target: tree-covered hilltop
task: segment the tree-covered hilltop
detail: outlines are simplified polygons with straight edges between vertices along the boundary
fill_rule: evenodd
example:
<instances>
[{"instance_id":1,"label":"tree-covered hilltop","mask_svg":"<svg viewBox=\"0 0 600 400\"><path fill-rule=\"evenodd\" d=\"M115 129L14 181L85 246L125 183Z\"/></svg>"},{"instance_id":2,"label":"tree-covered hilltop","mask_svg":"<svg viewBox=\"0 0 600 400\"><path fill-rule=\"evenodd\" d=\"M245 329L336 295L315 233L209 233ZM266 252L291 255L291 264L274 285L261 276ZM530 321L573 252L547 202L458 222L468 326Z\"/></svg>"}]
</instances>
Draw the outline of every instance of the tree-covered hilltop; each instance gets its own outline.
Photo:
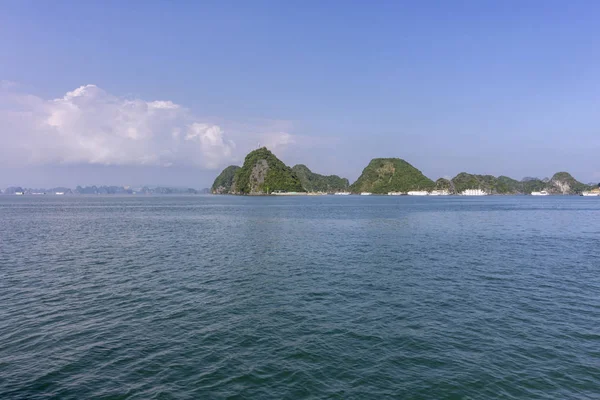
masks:
<instances>
[{"instance_id":1,"label":"tree-covered hilltop","mask_svg":"<svg viewBox=\"0 0 600 400\"><path fill-rule=\"evenodd\" d=\"M459 194L467 189L481 189L490 194L528 194L539 191L547 191L552 194L578 194L592 189L596 185L587 185L578 181L566 172L557 172L551 179L525 178L519 181L506 176L479 175L462 172L450 180L441 178L434 182L422 174L422 172L404 160L397 158L374 158L366 167L359 178L350 186L347 179L334 175L326 176L314 173L303 164L296 165L292 168L288 167L265 147L249 152L242 167L232 165L224 169L214 182L210 192L218 194L250 194L254 195L269 194L275 191L298 192L333 192L350 190L354 193L367 192L378 194L385 194L389 192L407 192L413 190L446 190L451 193Z\"/></svg>"},{"instance_id":2,"label":"tree-covered hilltop","mask_svg":"<svg viewBox=\"0 0 600 400\"><path fill-rule=\"evenodd\" d=\"M530 194L533 192L539 192L545 190L548 184L549 179L542 180L538 178L527 177L522 179L520 183L521 185L521 193L526 194Z\"/></svg>"},{"instance_id":3,"label":"tree-covered hilltop","mask_svg":"<svg viewBox=\"0 0 600 400\"><path fill-rule=\"evenodd\" d=\"M578 194L584 191L591 190L592 186L584 184L578 181L574 178L567 172L558 172L551 178L547 185L547 191L558 194Z\"/></svg>"},{"instance_id":4,"label":"tree-covered hilltop","mask_svg":"<svg viewBox=\"0 0 600 400\"><path fill-rule=\"evenodd\" d=\"M478 189L476 188L487 189L484 187L482 187L483 183L478 177L477 175L471 174L464 172L462 172L457 175L451 180L457 194L467 189Z\"/></svg>"},{"instance_id":5,"label":"tree-covered hilltop","mask_svg":"<svg viewBox=\"0 0 600 400\"><path fill-rule=\"evenodd\" d=\"M468 189L481 189L491 194L517 194L522 193L522 183L512 178L505 176L495 177L491 175L480 175L463 172L453 178L452 181L456 193L460 193Z\"/></svg>"},{"instance_id":6,"label":"tree-covered hilltop","mask_svg":"<svg viewBox=\"0 0 600 400\"><path fill-rule=\"evenodd\" d=\"M249 152L246 157L243 166L235 172L234 180L230 193L259 195L272 193L273 191L302 192L304 191L299 179L294 172L265 147Z\"/></svg>"},{"instance_id":7,"label":"tree-covered hilltop","mask_svg":"<svg viewBox=\"0 0 600 400\"><path fill-rule=\"evenodd\" d=\"M445 190L451 193L454 192L454 187L451 181L447 179L443 178L439 178L435 183L435 189L438 190Z\"/></svg>"},{"instance_id":8,"label":"tree-covered hilltop","mask_svg":"<svg viewBox=\"0 0 600 400\"><path fill-rule=\"evenodd\" d=\"M512 178L505 176L500 176L496 178L495 187L495 192L499 194L516 194L522 192L522 187L521 182Z\"/></svg>"},{"instance_id":9,"label":"tree-covered hilltop","mask_svg":"<svg viewBox=\"0 0 600 400\"><path fill-rule=\"evenodd\" d=\"M232 193L249 194L270 193L276 190L293 191L326 192L333 192L347 190L349 186L348 180L335 175L326 176L314 173L309 168L302 164L297 165L290 169L279 160L268 150L259 149L258 153L253 152L248 155L251 159L250 163L255 169L255 180L260 180L264 163L268 166L271 173L264 176L267 180L262 183L263 189L249 187L245 177L252 177L251 167L247 167L245 171L237 172L242 168L233 165L225 168L215 180L211 190L212 194L228 194ZM301 189L297 186L294 176L300 181ZM290 170L293 176L289 175Z\"/></svg>"},{"instance_id":10,"label":"tree-covered hilltop","mask_svg":"<svg viewBox=\"0 0 600 400\"><path fill-rule=\"evenodd\" d=\"M533 192L545 190L553 194L578 194L585 190L589 190L590 186L577 181L569 174L565 172L561 172L557 173L550 179L541 180L537 178L525 178L520 181L504 176L496 177L489 175L475 175L462 172L452 179L456 193L460 193L466 189L475 189L479 188L491 194L530 194Z\"/></svg>"},{"instance_id":11,"label":"tree-covered hilltop","mask_svg":"<svg viewBox=\"0 0 600 400\"><path fill-rule=\"evenodd\" d=\"M230 193L234 180L235 174L240 168L239 166L231 165L224 169L215 180L210 191L214 194L225 194Z\"/></svg>"},{"instance_id":12,"label":"tree-covered hilltop","mask_svg":"<svg viewBox=\"0 0 600 400\"><path fill-rule=\"evenodd\" d=\"M302 164L299 164L292 167L292 170L300 180L301 183L304 189L309 192L326 192L328 193L347 190L349 186L349 182L347 178L342 178L336 175L331 175L327 176L318 174L313 172L306 166Z\"/></svg>"},{"instance_id":13,"label":"tree-covered hilltop","mask_svg":"<svg viewBox=\"0 0 600 400\"><path fill-rule=\"evenodd\" d=\"M430 179L423 175L423 173L404 160L397 158L377 158L372 160L364 170L358 180L350 186L350 190L355 193L362 192L369 192L379 194L391 192L406 192L412 190L430 190L435 187L435 183Z\"/></svg>"}]
</instances>

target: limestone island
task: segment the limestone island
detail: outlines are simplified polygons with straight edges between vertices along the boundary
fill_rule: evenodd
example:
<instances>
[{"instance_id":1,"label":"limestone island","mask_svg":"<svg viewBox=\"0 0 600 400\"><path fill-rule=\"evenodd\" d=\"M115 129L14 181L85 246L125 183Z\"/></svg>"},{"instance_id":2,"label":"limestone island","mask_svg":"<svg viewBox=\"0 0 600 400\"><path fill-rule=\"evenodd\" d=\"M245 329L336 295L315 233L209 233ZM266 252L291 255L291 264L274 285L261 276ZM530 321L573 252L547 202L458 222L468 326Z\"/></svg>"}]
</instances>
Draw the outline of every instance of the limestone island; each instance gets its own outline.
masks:
<instances>
[{"instance_id":1,"label":"limestone island","mask_svg":"<svg viewBox=\"0 0 600 400\"><path fill-rule=\"evenodd\" d=\"M433 181L409 163L399 158L375 158L366 166L358 179L350 186L348 179L333 175L326 176L312 172L307 166L300 164L290 168L266 148L262 147L249 153L241 167L233 165L226 168L216 177L211 189L212 194L250 195L320 195L329 194L346 195L350 194L373 195L514 195L522 194L533 195L600 195L598 187L581 183L566 172L559 172L547 179L525 178L519 181L506 176L479 175L462 172L450 180L442 178Z\"/></svg>"}]
</instances>

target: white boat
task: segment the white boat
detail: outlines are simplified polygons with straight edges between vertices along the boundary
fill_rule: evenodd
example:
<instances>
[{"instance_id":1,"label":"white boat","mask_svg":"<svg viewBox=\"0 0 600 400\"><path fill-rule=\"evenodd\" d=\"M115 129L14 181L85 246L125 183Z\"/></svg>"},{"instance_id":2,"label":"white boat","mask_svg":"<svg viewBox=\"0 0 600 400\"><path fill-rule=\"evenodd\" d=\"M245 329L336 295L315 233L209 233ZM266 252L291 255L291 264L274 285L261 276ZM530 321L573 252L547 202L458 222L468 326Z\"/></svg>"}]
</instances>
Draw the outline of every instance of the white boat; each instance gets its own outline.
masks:
<instances>
[{"instance_id":1,"label":"white boat","mask_svg":"<svg viewBox=\"0 0 600 400\"><path fill-rule=\"evenodd\" d=\"M449 191L447 190L434 190L429 193L430 196L445 196L450 195Z\"/></svg>"},{"instance_id":2,"label":"white boat","mask_svg":"<svg viewBox=\"0 0 600 400\"><path fill-rule=\"evenodd\" d=\"M461 191L461 195L466 196L484 196L488 194L483 190L481 189L467 189L462 192Z\"/></svg>"},{"instance_id":3,"label":"white boat","mask_svg":"<svg viewBox=\"0 0 600 400\"><path fill-rule=\"evenodd\" d=\"M361 192L361 196L369 196L373 194L369 192Z\"/></svg>"},{"instance_id":4,"label":"white boat","mask_svg":"<svg viewBox=\"0 0 600 400\"><path fill-rule=\"evenodd\" d=\"M585 191L581 193L581 196L587 196L585 197L591 196L596 197L600 196L600 191Z\"/></svg>"},{"instance_id":5,"label":"white boat","mask_svg":"<svg viewBox=\"0 0 600 400\"><path fill-rule=\"evenodd\" d=\"M64 195L64 192L55 192L55 195Z\"/></svg>"},{"instance_id":6,"label":"white boat","mask_svg":"<svg viewBox=\"0 0 600 400\"><path fill-rule=\"evenodd\" d=\"M307 194L307 192L291 192L276 190L278 191L274 191L270 194L274 195L283 196L306 196Z\"/></svg>"},{"instance_id":7,"label":"white boat","mask_svg":"<svg viewBox=\"0 0 600 400\"><path fill-rule=\"evenodd\" d=\"M317 196L326 195L329 193L323 192L308 192L307 195L310 196Z\"/></svg>"},{"instance_id":8,"label":"white boat","mask_svg":"<svg viewBox=\"0 0 600 400\"><path fill-rule=\"evenodd\" d=\"M336 192L335 195L346 196L346 195L350 195L350 192Z\"/></svg>"},{"instance_id":9,"label":"white boat","mask_svg":"<svg viewBox=\"0 0 600 400\"><path fill-rule=\"evenodd\" d=\"M419 191L409 191L408 190L407 195L412 196L426 196L430 194L426 191L422 191L418 190Z\"/></svg>"},{"instance_id":10,"label":"white boat","mask_svg":"<svg viewBox=\"0 0 600 400\"><path fill-rule=\"evenodd\" d=\"M388 195L391 196L400 196L404 194L401 192L388 192Z\"/></svg>"},{"instance_id":11,"label":"white boat","mask_svg":"<svg viewBox=\"0 0 600 400\"><path fill-rule=\"evenodd\" d=\"M549 194L548 192L543 190L544 191L535 191L530 194L533 196L548 196Z\"/></svg>"},{"instance_id":12,"label":"white boat","mask_svg":"<svg viewBox=\"0 0 600 400\"><path fill-rule=\"evenodd\" d=\"M14 194L19 196L24 195L24 192L15 192Z\"/></svg>"}]
</instances>

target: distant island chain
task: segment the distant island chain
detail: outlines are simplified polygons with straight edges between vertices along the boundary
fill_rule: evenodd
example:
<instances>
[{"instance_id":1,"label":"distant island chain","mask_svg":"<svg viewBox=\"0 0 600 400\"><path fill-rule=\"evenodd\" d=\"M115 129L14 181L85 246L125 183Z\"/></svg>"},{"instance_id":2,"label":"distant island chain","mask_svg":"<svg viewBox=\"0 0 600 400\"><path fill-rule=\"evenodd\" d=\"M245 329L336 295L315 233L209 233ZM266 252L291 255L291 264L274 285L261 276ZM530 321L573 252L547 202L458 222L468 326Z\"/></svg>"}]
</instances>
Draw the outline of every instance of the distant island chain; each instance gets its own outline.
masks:
<instances>
[{"instance_id":1,"label":"distant island chain","mask_svg":"<svg viewBox=\"0 0 600 400\"><path fill-rule=\"evenodd\" d=\"M78 186L74 189L66 187L56 187L47 189L12 186L0 191L0 195L56 195L186 195L205 194L262 196L266 195L281 196L357 195L368 196L372 195L409 196L447 196L452 195L475 196L498 195L530 195L534 196L573 195L600 197L600 184L585 184L576 180L572 175L566 172L555 173L551 178L542 179L529 177L518 180L505 176L480 175L462 172L451 179L441 178L433 181L412 165L401 158L375 158L371 160L357 180L351 184L348 179L335 175L322 175L311 171L306 165L300 164L290 167L286 165L264 146L252 151L246 156L242 166L231 165L225 168L216 178L211 188L200 189L158 186Z\"/></svg>"},{"instance_id":2,"label":"distant island chain","mask_svg":"<svg viewBox=\"0 0 600 400\"><path fill-rule=\"evenodd\" d=\"M376 158L371 160L357 180L351 185L347 179L334 175L325 176L313 172L306 166L301 164L290 167L286 165L266 148L262 147L247 154L243 166L228 166L216 178L211 188L212 194L253 195L304 196L313 195L382 195L437 196L458 195L471 196L525 194L534 196L565 195L600 196L600 185L580 183L567 172L558 172L548 179L526 178L519 181L505 176L479 175L463 172L450 179L441 178L434 182L409 163L399 158Z\"/></svg>"},{"instance_id":3,"label":"distant island chain","mask_svg":"<svg viewBox=\"0 0 600 400\"><path fill-rule=\"evenodd\" d=\"M78 186L74 189L66 187L42 188L25 188L18 186L12 186L0 191L0 195L15 195L19 196L26 195L52 195L56 196L69 195L133 195L137 194L144 195L157 195L206 194L211 192L208 188L198 190L191 188L165 187L149 187L145 186L141 187L119 186L97 186L93 185L84 187Z\"/></svg>"}]
</instances>

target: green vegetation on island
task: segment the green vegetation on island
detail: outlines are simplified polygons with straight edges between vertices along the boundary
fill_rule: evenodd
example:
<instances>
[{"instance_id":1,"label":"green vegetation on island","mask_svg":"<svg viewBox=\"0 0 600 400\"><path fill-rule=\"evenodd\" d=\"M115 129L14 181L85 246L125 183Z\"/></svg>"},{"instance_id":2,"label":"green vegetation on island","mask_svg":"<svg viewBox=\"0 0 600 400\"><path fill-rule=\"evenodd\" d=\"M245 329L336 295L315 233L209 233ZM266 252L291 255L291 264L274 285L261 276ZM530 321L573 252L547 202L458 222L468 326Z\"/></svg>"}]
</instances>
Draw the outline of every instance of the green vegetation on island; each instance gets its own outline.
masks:
<instances>
[{"instance_id":1,"label":"green vegetation on island","mask_svg":"<svg viewBox=\"0 0 600 400\"><path fill-rule=\"evenodd\" d=\"M233 185L235 174L240 168L239 166L231 165L224 169L215 180L210 191L214 194L223 194L230 193Z\"/></svg>"},{"instance_id":2,"label":"green vegetation on island","mask_svg":"<svg viewBox=\"0 0 600 400\"><path fill-rule=\"evenodd\" d=\"M443 178L439 178L435 183L435 190L445 190L449 192L453 192L454 190L452 182L450 180Z\"/></svg>"},{"instance_id":3,"label":"green vegetation on island","mask_svg":"<svg viewBox=\"0 0 600 400\"><path fill-rule=\"evenodd\" d=\"M548 183L547 189L550 193L565 194L578 194L584 191L590 190L594 187L584 184L578 181L574 178L567 172L559 172L554 174Z\"/></svg>"},{"instance_id":4,"label":"green vegetation on island","mask_svg":"<svg viewBox=\"0 0 600 400\"><path fill-rule=\"evenodd\" d=\"M470 174L465 172L461 172L452 179L453 189L454 192L459 193L467 189L475 189L480 188L484 190L490 189L483 184L483 180L477 177L483 177L482 175L478 175Z\"/></svg>"},{"instance_id":5,"label":"green vegetation on island","mask_svg":"<svg viewBox=\"0 0 600 400\"><path fill-rule=\"evenodd\" d=\"M495 191L499 194L514 194L521 193L521 182L512 178L505 176L499 176L496 180Z\"/></svg>"},{"instance_id":6,"label":"green vegetation on island","mask_svg":"<svg viewBox=\"0 0 600 400\"><path fill-rule=\"evenodd\" d=\"M347 179L334 175L325 176L313 172L305 165L299 164L291 168L286 165L265 147L249 152L242 167L233 165L224 169L214 181L211 192L216 194L265 195L276 191L287 192L323 192L330 193L344 191L350 191L354 193L367 192L375 194L386 194L390 192L397 192L443 190L453 194L459 194L468 189L481 189L489 194L530 194L534 192L546 191L551 194L578 194L592 189L593 185L587 185L578 181L566 172L558 172L550 179L542 179L527 177L519 181L506 176L479 175L462 172L450 180L441 178L434 182L409 163L399 158L376 158L371 160L358 179L351 186Z\"/></svg>"},{"instance_id":7,"label":"green vegetation on island","mask_svg":"<svg viewBox=\"0 0 600 400\"><path fill-rule=\"evenodd\" d=\"M517 194L522 192L522 187L521 182L505 176L495 177L491 175L480 175L463 172L460 173L452 179L453 188L455 193L460 193L468 189L481 189L491 194Z\"/></svg>"},{"instance_id":8,"label":"green vegetation on island","mask_svg":"<svg viewBox=\"0 0 600 400\"><path fill-rule=\"evenodd\" d=\"M537 178L525 178L520 181L504 176L496 177L489 175L475 175L462 172L452 179L455 193L460 193L467 189L479 188L490 194L531 194L532 192L545 191L552 194L578 194L583 191L590 190L591 186L579 182L566 172L561 172L557 173L550 179L541 180Z\"/></svg>"},{"instance_id":9,"label":"green vegetation on island","mask_svg":"<svg viewBox=\"0 0 600 400\"><path fill-rule=\"evenodd\" d=\"M249 152L246 157L243 166L235 171L234 181L231 188L231 193L240 194L249 194L256 195L273 193L273 191L302 192L304 191L299 179L294 172L265 147Z\"/></svg>"},{"instance_id":10,"label":"green vegetation on island","mask_svg":"<svg viewBox=\"0 0 600 400\"><path fill-rule=\"evenodd\" d=\"M527 177L522 179L520 183L521 185L521 193L527 194L531 194L533 192L540 192L546 189L549 179L542 180L538 178Z\"/></svg>"},{"instance_id":11,"label":"green vegetation on island","mask_svg":"<svg viewBox=\"0 0 600 400\"><path fill-rule=\"evenodd\" d=\"M390 192L406 192L412 190L430 190L435 187L435 183L430 179L423 175L423 173L404 160L397 158L375 158L370 162L356 182L350 186L350 190L355 193L364 192L370 192L376 194L382 194Z\"/></svg>"},{"instance_id":12,"label":"green vegetation on island","mask_svg":"<svg viewBox=\"0 0 600 400\"><path fill-rule=\"evenodd\" d=\"M347 178L342 178L336 175L331 175L327 176L318 174L313 172L306 166L302 164L299 164L292 167L292 170L300 180L301 183L304 189L309 192L325 192L329 193L348 190L349 182Z\"/></svg>"}]
</instances>

